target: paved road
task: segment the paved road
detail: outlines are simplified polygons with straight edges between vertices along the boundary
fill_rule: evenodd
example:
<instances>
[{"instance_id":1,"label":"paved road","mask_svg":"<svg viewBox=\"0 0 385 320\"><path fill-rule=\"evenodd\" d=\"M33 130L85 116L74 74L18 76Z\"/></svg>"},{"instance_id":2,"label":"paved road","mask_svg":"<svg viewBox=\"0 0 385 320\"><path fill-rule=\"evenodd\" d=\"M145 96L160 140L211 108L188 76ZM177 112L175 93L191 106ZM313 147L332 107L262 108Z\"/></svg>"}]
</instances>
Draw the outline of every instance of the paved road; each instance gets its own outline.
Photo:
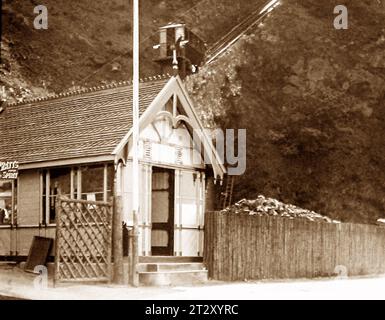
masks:
<instances>
[{"instance_id":1,"label":"paved road","mask_svg":"<svg viewBox=\"0 0 385 320\"><path fill-rule=\"evenodd\" d=\"M84 299L101 299L105 300L114 299L177 300L183 299L196 300L219 299L217 300L250 299L255 300L264 299L385 299L385 276L356 278L340 278L309 280L244 282L230 283L211 281L204 285L198 285L191 287L180 286L176 287L145 287L135 288L122 286L102 285L97 286L76 284L68 285L61 285L56 288L52 288L52 280L48 284L48 288L34 286L34 275L22 271L16 268L0 269L0 296L0 300L6 299L10 296L22 297L26 299L47 299L51 300Z\"/></svg>"}]
</instances>

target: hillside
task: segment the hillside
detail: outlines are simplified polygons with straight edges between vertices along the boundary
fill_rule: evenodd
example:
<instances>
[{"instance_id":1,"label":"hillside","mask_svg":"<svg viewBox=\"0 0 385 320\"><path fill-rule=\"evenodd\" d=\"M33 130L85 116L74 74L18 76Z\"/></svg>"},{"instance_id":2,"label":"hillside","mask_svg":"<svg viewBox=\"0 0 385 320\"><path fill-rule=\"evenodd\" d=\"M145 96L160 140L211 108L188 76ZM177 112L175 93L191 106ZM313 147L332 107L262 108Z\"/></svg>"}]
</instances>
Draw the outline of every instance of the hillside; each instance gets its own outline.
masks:
<instances>
[{"instance_id":1,"label":"hillside","mask_svg":"<svg viewBox=\"0 0 385 320\"><path fill-rule=\"evenodd\" d=\"M48 30L34 30L33 23L35 16L33 9L41 1L31 0L4 0L2 10L2 63L0 67L0 85L5 85L9 99L26 96L36 96L52 92L59 92L74 86L79 87L87 87L115 81L128 80L131 76L131 16L128 0L69 0L63 1L45 0L44 4L48 10ZM229 0L181 0L177 1L165 0L146 0L140 2L141 26L141 76L151 76L160 73L159 66L152 62L155 52L151 47L159 41L156 32L158 27L173 21L185 22L209 44L233 27L235 23L264 0L239 0L236 6Z\"/></svg>"},{"instance_id":2,"label":"hillside","mask_svg":"<svg viewBox=\"0 0 385 320\"><path fill-rule=\"evenodd\" d=\"M235 193L236 200L243 198L254 199L259 193L305 207L344 221L371 222L385 214L385 111L385 27L385 1L349 1L350 29L337 31L333 27L333 9L336 3L330 0L285 1L271 14L263 24L236 44L227 54L188 81L190 89L201 110L207 111L207 102L210 101L209 115L225 128L247 128L247 173L236 180Z\"/></svg>"},{"instance_id":3,"label":"hillside","mask_svg":"<svg viewBox=\"0 0 385 320\"><path fill-rule=\"evenodd\" d=\"M384 111L385 85L385 0L342 1L324 0L282 0L280 6L272 12L265 22L240 40L223 56L187 81L188 88L207 123L215 122L225 128L247 128L247 173L236 180L235 201L244 198L253 199L262 194L345 221L370 222L385 215L385 115ZM5 86L7 100L62 91L74 86L87 87L109 82L129 79L131 74L130 23L128 0L43 1L49 10L49 30L33 30L33 7L41 2L34 0L4 0L3 7L2 63L0 67L0 86ZM155 32L158 26L174 21L185 21L210 45L260 4L263 0L184 0L174 1L145 0L141 9L141 72L144 77L160 72L152 61L154 54L152 45L157 42ZM332 26L334 5L348 3L350 28L336 31Z\"/></svg>"}]
</instances>

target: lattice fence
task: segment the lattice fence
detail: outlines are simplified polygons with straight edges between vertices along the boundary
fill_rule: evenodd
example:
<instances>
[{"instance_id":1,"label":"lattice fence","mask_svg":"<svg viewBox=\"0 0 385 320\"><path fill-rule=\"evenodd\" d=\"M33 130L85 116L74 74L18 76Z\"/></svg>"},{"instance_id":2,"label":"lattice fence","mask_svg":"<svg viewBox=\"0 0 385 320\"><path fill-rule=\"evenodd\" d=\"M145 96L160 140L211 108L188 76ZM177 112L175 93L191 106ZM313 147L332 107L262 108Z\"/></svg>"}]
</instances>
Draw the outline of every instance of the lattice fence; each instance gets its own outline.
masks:
<instances>
[{"instance_id":1,"label":"lattice fence","mask_svg":"<svg viewBox=\"0 0 385 320\"><path fill-rule=\"evenodd\" d=\"M56 225L57 223L56 238L55 267L55 283L62 282L97 281L109 281L111 276L111 256L112 234L112 205L108 203L100 202L67 199L62 197L58 197L56 205Z\"/></svg>"}]
</instances>

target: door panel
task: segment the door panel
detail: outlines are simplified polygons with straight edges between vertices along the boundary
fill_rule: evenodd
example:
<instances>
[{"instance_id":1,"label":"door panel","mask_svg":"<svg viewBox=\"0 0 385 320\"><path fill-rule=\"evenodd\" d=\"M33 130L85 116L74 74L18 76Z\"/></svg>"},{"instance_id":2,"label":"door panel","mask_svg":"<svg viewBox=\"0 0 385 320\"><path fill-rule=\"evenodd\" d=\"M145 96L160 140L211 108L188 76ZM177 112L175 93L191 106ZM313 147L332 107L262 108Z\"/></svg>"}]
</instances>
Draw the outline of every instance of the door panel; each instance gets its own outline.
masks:
<instances>
[{"instance_id":1,"label":"door panel","mask_svg":"<svg viewBox=\"0 0 385 320\"><path fill-rule=\"evenodd\" d=\"M205 176L203 172L178 170L177 174L176 197L177 208L176 217L177 232L176 233L176 241L175 243L177 254L183 256L203 256L204 214L204 203L205 181Z\"/></svg>"},{"instance_id":2,"label":"door panel","mask_svg":"<svg viewBox=\"0 0 385 320\"><path fill-rule=\"evenodd\" d=\"M152 230L152 246L155 247L167 247L168 245L169 239L169 235L167 231L165 230Z\"/></svg>"},{"instance_id":3,"label":"door panel","mask_svg":"<svg viewBox=\"0 0 385 320\"><path fill-rule=\"evenodd\" d=\"M152 255L173 255L174 246L174 171L172 170L158 168L154 167L152 175L152 221L151 244Z\"/></svg>"},{"instance_id":4,"label":"door panel","mask_svg":"<svg viewBox=\"0 0 385 320\"><path fill-rule=\"evenodd\" d=\"M169 219L170 204L169 203L169 191L153 189L152 198L152 207L156 209L157 210L153 210L152 221L152 223L167 223Z\"/></svg>"}]
</instances>

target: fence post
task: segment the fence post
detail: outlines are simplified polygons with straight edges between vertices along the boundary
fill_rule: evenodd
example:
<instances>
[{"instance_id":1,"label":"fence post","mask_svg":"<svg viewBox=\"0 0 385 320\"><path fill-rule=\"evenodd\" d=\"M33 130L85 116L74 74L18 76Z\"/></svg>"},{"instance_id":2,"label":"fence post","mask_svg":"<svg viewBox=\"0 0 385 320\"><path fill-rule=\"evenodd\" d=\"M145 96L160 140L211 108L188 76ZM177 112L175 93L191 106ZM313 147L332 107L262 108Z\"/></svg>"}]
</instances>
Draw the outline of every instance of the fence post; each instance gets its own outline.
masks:
<instances>
[{"instance_id":1,"label":"fence post","mask_svg":"<svg viewBox=\"0 0 385 320\"><path fill-rule=\"evenodd\" d=\"M59 237L60 232L60 228L61 224L60 225L61 211L61 197L59 196L56 201L55 211L56 225L56 236L55 247L54 268L54 274L53 285L55 288L59 279L58 274L59 276L59 269L60 265L59 256L59 243L60 235Z\"/></svg>"},{"instance_id":2,"label":"fence post","mask_svg":"<svg viewBox=\"0 0 385 320\"><path fill-rule=\"evenodd\" d=\"M138 249L138 239L139 235L137 227L138 223L137 218L137 214L134 213L133 218L134 216L134 226L132 230L131 239L131 248L130 271L130 280L131 284L135 287L139 287L139 274L137 268L139 262Z\"/></svg>"},{"instance_id":3,"label":"fence post","mask_svg":"<svg viewBox=\"0 0 385 320\"><path fill-rule=\"evenodd\" d=\"M113 283L118 284L124 284L123 267L123 240L122 217L122 213L123 209L122 198L119 181L120 177L121 169L121 162L117 166L117 170L115 170L114 183L114 193L113 200L114 198L113 209L113 223L112 227L113 249L113 257L114 261L113 274Z\"/></svg>"},{"instance_id":4,"label":"fence post","mask_svg":"<svg viewBox=\"0 0 385 320\"><path fill-rule=\"evenodd\" d=\"M130 285L133 285L134 272L133 263L133 254L132 254L134 246L133 244L134 234L133 228L130 228L128 232L128 281Z\"/></svg>"}]
</instances>

